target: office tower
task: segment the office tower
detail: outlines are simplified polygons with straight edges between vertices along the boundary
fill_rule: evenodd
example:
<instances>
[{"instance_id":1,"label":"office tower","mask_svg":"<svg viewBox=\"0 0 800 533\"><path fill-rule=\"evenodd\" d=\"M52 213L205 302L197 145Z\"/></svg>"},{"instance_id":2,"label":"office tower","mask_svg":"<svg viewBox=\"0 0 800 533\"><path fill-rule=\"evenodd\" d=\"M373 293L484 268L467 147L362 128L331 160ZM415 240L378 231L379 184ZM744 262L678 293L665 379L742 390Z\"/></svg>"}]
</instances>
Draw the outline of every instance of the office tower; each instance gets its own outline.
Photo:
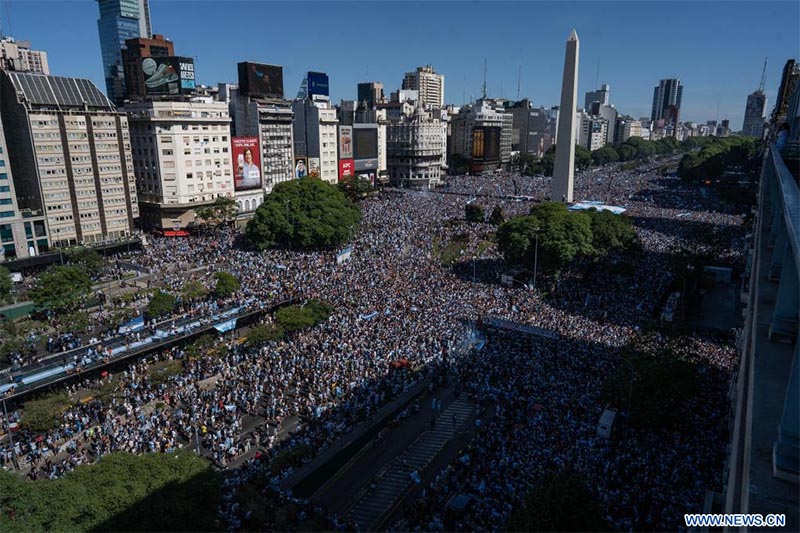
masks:
<instances>
[{"instance_id":1,"label":"office tower","mask_svg":"<svg viewBox=\"0 0 800 533\"><path fill-rule=\"evenodd\" d=\"M8 70L49 74L49 66L46 52L41 51L30 50L30 42L26 41L17 41L10 37L4 37L0 39L0 68Z\"/></svg>"},{"instance_id":2,"label":"office tower","mask_svg":"<svg viewBox=\"0 0 800 533\"><path fill-rule=\"evenodd\" d=\"M481 172L487 170L495 170L510 163L513 133L514 116L497 100L486 98L482 98L473 103L462 106L457 114L453 115L451 119L451 132L452 154L458 154L469 160L471 172Z\"/></svg>"},{"instance_id":3,"label":"office tower","mask_svg":"<svg viewBox=\"0 0 800 533\"><path fill-rule=\"evenodd\" d=\"M766 105L767 101L766 96L760 89L748 95L746 105L742 130L742 135L761 138L763 131L765 116Z\"/></svg>"},{"instance_id":4,"label":"office tower","mask_svg":"<svg viewBox=\"0 0 800 533\"><path fill-rule=\"evenodd\" d=\"M428 65L423 67L418 67L415 71L406 73L403 80L402 89L419 91L419 100L425 107L440 108L444 106L444 75L437 74L432 66Z\"/></svg>"},{"instance_id":5,"label":"office tower","mask_svg":"<svg viewBox=\"0 0 800 533\"><path fill-rule=\"evenodd\" d=\"M679 79L662 79L654 89L653 101L651 115L651 121L654 122L666 118L669 106L674 106L679 112L681 105L683 87L682 86Z\"/></svg>"},{"instance_id":6,"label":"office tower","mask_svg":"<svg viewBox=\"0 0 800 533\"><path fill-rule=\"evenodd\" d=\"M100 17L97 22L100 41L104 75L108 98L117 105L121 105L124 101L125 89L125 83L122 54L122 50L125 46L125 41L138 37L151 38L148 0L98 0Z\"/></svg>"},{"instance_id":7,"label":"office tower","mask_svg":"<svg viewBox=\"0 0 800 533\"><path fill-rule=\"evenodd\" d=\"M364 82L358 84L357 93L358 98L356 103L361 104L365 102L368 109L374 109L376 105L385 103L385 98L383 88L383 84L380 82Z\"/></svg>"},{"instance_id":8,"label":"office tower","mask_svg":"<svg viewBox=\"0 0 800 533\"><path fill-rule=\"evenodd\" d=\"M231 150L230 119L228 105L224 102L151 101L126 104L133 151L133 163L139 197L142 225L144 229L169 230L183 229L195 225L195 208L213 203L218 197L234 197L233 174L235 170Z\"/></svg>"},{"instance_id":9,"label":"office tower","mask_svg":"<svg viewBox=\"0 0 800 533\"><path fill-rule=\"evenodd\" d=\"M590 111L593 103L598 103L603 106L610 105L610 88L608 84L603 84L600 89L594 91L590 91L585 94L585 102L584 109Z\"/></svg>"},{"instance_id":10,"label":"office tower","mask_svg":"<svg viewBox=\"0 0 800 533\"><path fill-rule=\"evenodd\" d=\"M88 80L26 73L2 71L2 116L20 210L44 213L51 245L66 246L83 243L89 244L129 236L139 215L132 160L127 117L118 111L100 90Z\"/></svg>"},{"instance_id":11,"label":"office tower","mask_svg":"<svg viewBox=\"0 0 800 533\"><path fill-rule=\"evenodd\" d=\"M305 158L304 164L308 167L308 176L316 177L335 185L338 181L338 122L336 110L331 106L328 96L316 94L302 100L295 100L292 105L294 116L293 130L294 142L294 154L296 159Z\"/></svg>"},{"instance_id":12,"label":"office tower","mask_svg":"<svg viewBox=\"0 0 800 533\"><path fill-rule=\"evenodd\" d=\"M557 202L573 202L574 177L576 105L577 101L578 79L579 41L576 31L573 29L567 41L560 105L560 112L556 142L556 149L553 176L551 182L551 200Z\"/></svg>"},{"instance_id":13,"label":"office tower","mask_svg":"<svg viewBox=\"0 0 800 533\"><path fill-rule=\"evenodd\" d=\"M800 65L793 59L788 59L783 70L781 81L776 98L776 103L772 115L772 121L776 123L781 123L787 119L787 113L791 99L791 97L800 78Z\"/></svg>"},{"instance_id":14,"label":"office tower","mask_svg":"<svg viewBox=\"0 0 800 533\"><path fill-rule=\"evenodd\" d=\"M144 74L142 65L145 58L161 58L175 56L173 43L162 35L156 34L149 38L138 38L130 39L125 42L125 47L122 51L123 66L125 83L125 100L134 101L146 99L147 91L145 81L148 77Z\"/></svg>"}]
</instances>

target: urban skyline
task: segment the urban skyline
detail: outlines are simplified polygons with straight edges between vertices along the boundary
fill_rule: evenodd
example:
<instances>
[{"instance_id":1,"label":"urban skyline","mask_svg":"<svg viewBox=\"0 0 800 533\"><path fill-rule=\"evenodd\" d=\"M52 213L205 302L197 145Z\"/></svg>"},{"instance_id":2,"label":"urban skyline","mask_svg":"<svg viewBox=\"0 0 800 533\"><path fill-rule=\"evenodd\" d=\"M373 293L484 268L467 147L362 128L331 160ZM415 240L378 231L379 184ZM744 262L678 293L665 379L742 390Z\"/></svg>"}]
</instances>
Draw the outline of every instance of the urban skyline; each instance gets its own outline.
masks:
<instances>
[{"instance_id":1,"label":"urban skyline","mask_svg":"<svg viewBox=\"0 0 800 533\"><path fill-rule=\"evenodd\" d=\"M580 68L579 95L609 83L612 102L620 112L637 118L650 116L652 88L660 79L678 77L686 88L680 119L699 122L729 119L734 132L740 130L745 99L758 85L764 56L774 57L767 69L767 105L773 104L787 45L798 42L798 34L775 30L799 8L791 2L758 3L759 10L748 9L753 3L739 2L693 4L693 17L677 19L668 14L661 18L672 34L670 42L639 46L653 40L650 22L662 3L630 4L560 6L543 2L471 4L468 9L448 2L434 3L425 10L429 19L441 14L447 22L436 32L422 33L413 3L378 2L361 18L353 15L361 3L306 3L307 7L324 9L324 22L306 18L302 27L311 38L303 41L284 24L265 34L244 33L225 19L216 18L217 7L209 2L154 2L150 7L153 32L163 34L175 43L177 54L196 58L198 83L235 82L237 61L252 60L284 65L285 93L293 94L308 69L330 74L332 102L355 98L358 81L383 81L386 94L401 87L403 74L428 63L447 78L445 103L460 105L479 97L483 80L483 59L487 58L489 96L512 99L523 98L547 107L558 105L560 70L558 44L574 25L582 39L585 51ZM95 1L59 2L8 2L3 19L3 32L32 42L35 48L49 52L53 74L91 78L100 88L105 86L96 29L98 10ZM293 20L298 5L273 2L233 3L249 10L248 19ZM499 28L478 28L483 39L474 39L468 29L477 9L490 9L509 14ZM761 31L759 46L724 39L728 52L721 55L719 36L744 31ZM330 28L344 28L363 37L363 44L335 37ZM41 24L38 7L47 8L53 19L70 22L56 27ZM608 24L635 29L623 38L621 33L607 33ZM388 26L361 23L362 18L373 22L387 17L396 22ZM212 21L225 47L204 30L213 30ZM404 46L391 46L397 40ZM456 39L458 47L449 46Z\"/></svg>"}]
</instances>

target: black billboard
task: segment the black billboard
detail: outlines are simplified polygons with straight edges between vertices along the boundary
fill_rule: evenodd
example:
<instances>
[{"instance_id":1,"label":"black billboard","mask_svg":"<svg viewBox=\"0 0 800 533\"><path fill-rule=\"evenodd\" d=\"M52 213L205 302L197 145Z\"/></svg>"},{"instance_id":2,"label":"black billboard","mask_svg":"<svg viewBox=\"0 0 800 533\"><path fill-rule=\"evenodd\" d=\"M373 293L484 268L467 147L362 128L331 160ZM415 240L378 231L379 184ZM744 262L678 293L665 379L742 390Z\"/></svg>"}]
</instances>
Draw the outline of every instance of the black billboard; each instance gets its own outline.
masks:
<instances>
[{"instance_id":1,"label":"black billboard","mask_svg":"<svg viewBox=\"0 0 800 533\"><path fill-rule=\"evenodd\" d=\"M482 126L473 128L473 138L472 159L478 161L497 161L500 157L500 144L501 128L493 126Z\"/></svg>"},{"instance_id":2,"label":"black billboard","mask_svg":"<svg viewBox=\"0 0 800 533\"><path fill-rule=\"evenodd\" d=\"M155 58L149 57L142 60L142 73L144 77L145 90L147 95L181 95L195 93L195 75L193 58L183 57L163 57Z\"/></svg>"},{"instance_id":3,"label":"black billboard","mask_svg":"<svg viewBox=\"0 0 800 533\"><path fill-rule=\"evenodd\" d=\"M363 128L353 127L353 151L355 160L366 159L374 159L378 157L378 133L377 128Z\"/></svg>"},{"instance_id":4,"label":"black billboard","mask_svg":"<svg viewBox=\"0 0 800 533\"><path fill-rule=\"evenodd\" d=\"M283 98L284 94L283 85L283 74L281 66L263 64L248 62L238 62L239 88L240 94L255 97Z\"/></svg>"},{"instance_id":5,"label":"black billboard","mask_svg":"<svg viewBox=\"0 0 800 533\"><path fill-rule=\"evenodd\" d=\"M329 80L327 74L318 72L308 72L307 77L307 91L309 96L314 95L318 95L329 96Z\"/></svg>"}]
</instances>

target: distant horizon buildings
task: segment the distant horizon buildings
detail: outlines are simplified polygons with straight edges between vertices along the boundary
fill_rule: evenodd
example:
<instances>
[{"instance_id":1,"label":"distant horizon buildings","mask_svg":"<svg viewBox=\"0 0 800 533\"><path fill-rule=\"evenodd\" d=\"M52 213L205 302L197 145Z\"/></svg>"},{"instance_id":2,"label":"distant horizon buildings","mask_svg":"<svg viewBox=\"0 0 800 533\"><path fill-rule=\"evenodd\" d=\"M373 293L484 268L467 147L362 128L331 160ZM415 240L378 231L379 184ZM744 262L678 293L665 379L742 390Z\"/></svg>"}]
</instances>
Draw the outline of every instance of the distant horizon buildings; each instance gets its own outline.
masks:
<instances>
[{"instance_id":1,"label":"distant horizon buildings","mask_svg":"<svg viewBox=\"0 0 800 533\"><path fill-rule=\"evenodd\" d=\"M143 38L152 38L149 9L149 0L97 0L100 16L97 22L106 88L106 95L115 105L119 106L124 102L125 88L125 81L122 52L128 39Z\"/></svg>"}]
</instances>

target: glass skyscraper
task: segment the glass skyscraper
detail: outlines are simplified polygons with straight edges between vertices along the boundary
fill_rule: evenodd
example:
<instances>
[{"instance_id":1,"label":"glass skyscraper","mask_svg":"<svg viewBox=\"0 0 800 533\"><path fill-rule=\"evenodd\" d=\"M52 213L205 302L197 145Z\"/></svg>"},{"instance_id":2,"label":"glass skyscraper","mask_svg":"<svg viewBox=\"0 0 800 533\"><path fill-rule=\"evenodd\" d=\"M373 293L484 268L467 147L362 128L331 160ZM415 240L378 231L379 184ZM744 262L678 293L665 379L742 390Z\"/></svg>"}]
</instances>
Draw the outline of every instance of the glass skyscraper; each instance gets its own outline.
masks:
<instances>
[{"instance_id":1,"label":"glass skyscraper","mask_svg":"<svg viewBox=\"0 0 800 533\"><path fill-rule=\"evenodd\" d=\"M149 38L151 31L148 0L98 0L100 15L98 21L98 29L100 41L107 95L114 104L119 106L123 103L125 88L124 72L121 51L127 39L142 37Z\"/></svg>"}]
</instances>

